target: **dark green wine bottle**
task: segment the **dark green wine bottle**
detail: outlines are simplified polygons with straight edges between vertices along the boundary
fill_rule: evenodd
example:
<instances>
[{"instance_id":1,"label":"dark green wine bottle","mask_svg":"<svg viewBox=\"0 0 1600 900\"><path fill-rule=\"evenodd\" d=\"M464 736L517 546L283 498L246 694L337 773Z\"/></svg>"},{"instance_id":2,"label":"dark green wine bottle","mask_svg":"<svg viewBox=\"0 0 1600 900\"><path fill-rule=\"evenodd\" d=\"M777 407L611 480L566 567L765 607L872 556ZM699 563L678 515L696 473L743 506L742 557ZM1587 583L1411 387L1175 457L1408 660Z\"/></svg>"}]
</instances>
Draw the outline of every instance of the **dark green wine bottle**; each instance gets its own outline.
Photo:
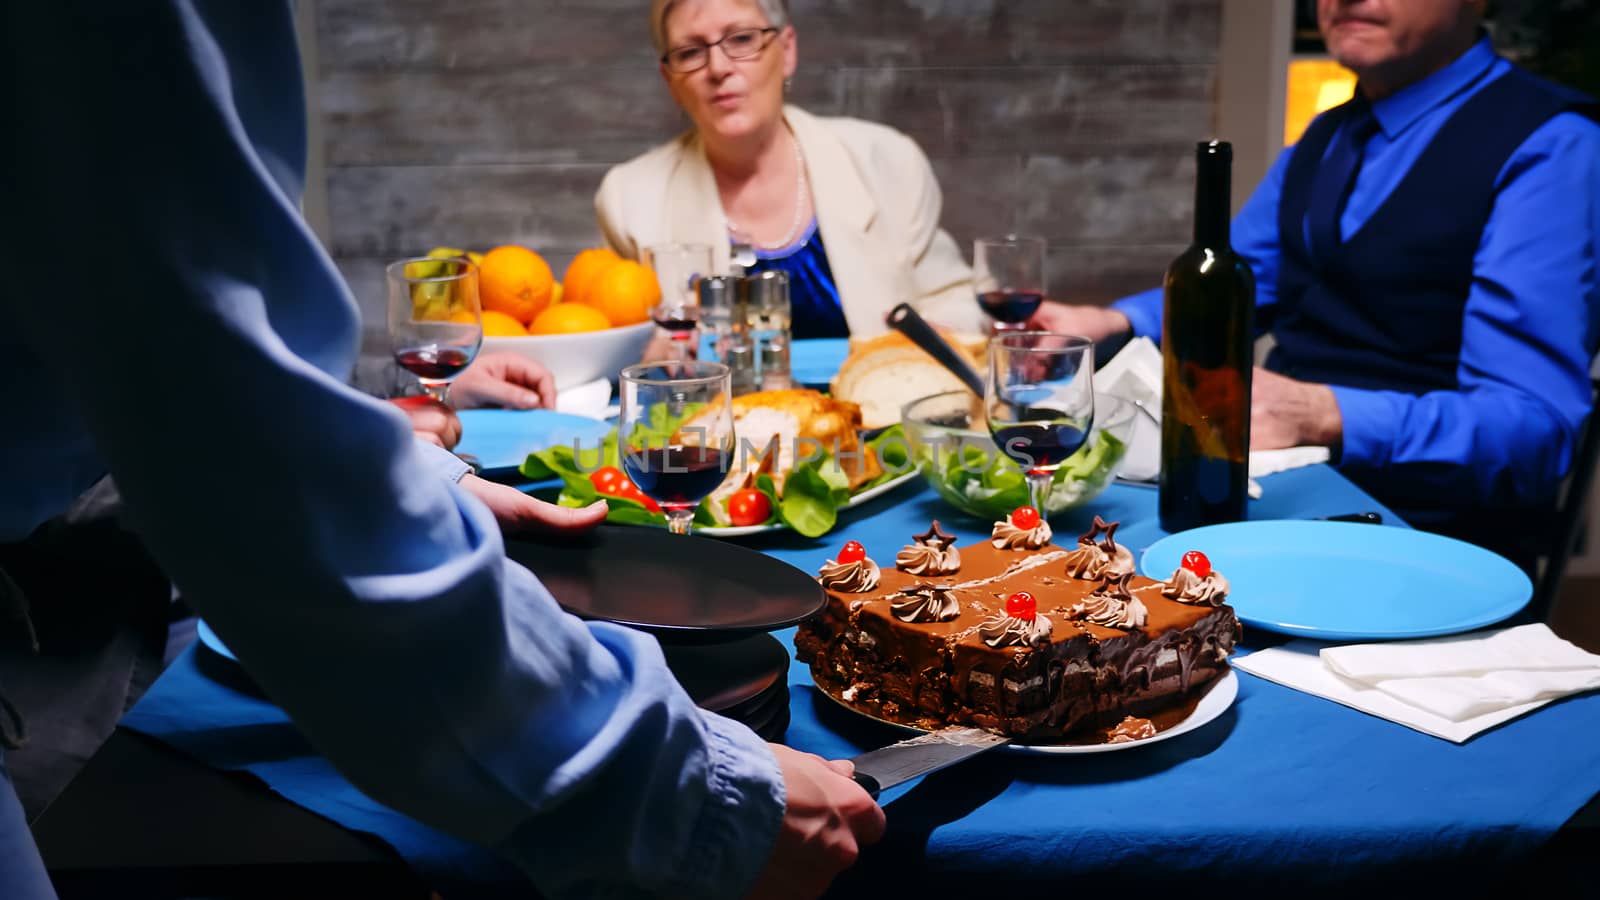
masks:
<instances>
[{"instance_id":1,"label":"dark green wine bottle","mask_svg":"<svg viewBox=\"0 0 1600 900\"><path fill-rule=\"evenodd\" d=\"M1246 518L1254 326L1255 284L1249 265L1230 247L1231 144L1215 141L1198 144L1194 241L1166 270L1164 285L1163 356L1163 403L1159 511L1160 527L1169 532Z\"/></svg>"}]
</instances>

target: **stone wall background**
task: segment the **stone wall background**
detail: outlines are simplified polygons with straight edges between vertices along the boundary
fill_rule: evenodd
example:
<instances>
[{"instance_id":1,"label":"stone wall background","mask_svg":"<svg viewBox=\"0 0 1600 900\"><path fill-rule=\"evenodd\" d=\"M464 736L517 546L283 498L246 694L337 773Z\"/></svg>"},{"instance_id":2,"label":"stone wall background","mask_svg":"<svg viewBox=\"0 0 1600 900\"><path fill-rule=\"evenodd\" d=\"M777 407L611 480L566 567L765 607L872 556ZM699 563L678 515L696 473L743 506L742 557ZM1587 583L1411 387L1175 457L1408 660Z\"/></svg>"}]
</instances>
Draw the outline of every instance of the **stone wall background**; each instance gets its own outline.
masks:
<instances>
[{"instance_id":1,"label":"stone wall background","mask_svg":"<svg viewBox=\"0 0 1600 900\"><path fill-rule=\"evenodd\" d=\"M889 124L913 136L931 159L945 192L944 225L964 247L979 233L1016 229L1048 238L1051 291L1057 297L1100 303L1155 284L1164 265L1187 243L1191 205L1191 144L1214 131L1222 0L791 0L801 65L793 81L794 101L818 114L856 116ZM559 273L578 250L598 243L591 197L605 171L687 127L659 79L642 0L315 0L313 102L320 117L330 248L358 294L368 323L365 386L380 391L384 357L382 264L441 244L481 249L512 241L539 250Z\"/></svg>"}]
</instances>

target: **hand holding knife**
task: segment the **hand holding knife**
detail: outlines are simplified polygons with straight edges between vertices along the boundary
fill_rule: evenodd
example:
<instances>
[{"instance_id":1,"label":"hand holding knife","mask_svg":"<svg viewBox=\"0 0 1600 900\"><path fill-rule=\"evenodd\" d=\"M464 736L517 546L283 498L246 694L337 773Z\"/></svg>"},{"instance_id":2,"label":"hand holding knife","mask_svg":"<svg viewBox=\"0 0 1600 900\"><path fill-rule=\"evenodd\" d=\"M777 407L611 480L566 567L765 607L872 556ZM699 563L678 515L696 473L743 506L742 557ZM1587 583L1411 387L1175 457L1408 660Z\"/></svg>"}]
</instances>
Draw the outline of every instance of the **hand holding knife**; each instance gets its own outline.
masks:
<instances>
[{"instance_id":1,"label":"hand holding knife","mask_svg":"<svg viewBox=\"0 0 1600 900\"><path fill-rule=\"evenodd\" d=\"M973 727L951 726L865 753L850 760L855 766L854 780L876 800L882 791L923 775L936 771L986 751L1009 743L1011 738Z\"/></svg>"}]
</instances>

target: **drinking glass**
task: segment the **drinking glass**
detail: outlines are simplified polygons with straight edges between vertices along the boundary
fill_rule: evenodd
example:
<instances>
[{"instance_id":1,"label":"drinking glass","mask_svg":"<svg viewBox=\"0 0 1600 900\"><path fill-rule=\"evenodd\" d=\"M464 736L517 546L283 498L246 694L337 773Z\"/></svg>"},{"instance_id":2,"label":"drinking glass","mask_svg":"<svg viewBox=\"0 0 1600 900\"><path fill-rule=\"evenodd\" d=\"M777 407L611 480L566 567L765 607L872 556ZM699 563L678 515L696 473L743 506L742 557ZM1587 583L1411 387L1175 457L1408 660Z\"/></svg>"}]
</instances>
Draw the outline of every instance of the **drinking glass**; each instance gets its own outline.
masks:
<instances>
[{"instance_id":1,"label":"drinking glass","mask_svg":"<svg viewBox=\"0 0 1600 900\"><path fill-rule=\"evenodd\" d=\"M729 368L721 364L696 360L673 360L631 366L622 371L620 380L619 453L624 470L637 488L660 504L673 534L689 534L696 506L721 483L728 472L735 446Z\"/></svg>"},{"instance_id":2,"label":"drinking glass","mask_svg":"<svg viewBox=\"0 0 1600 900\"><path fill-rule=\"evenodd\" d=\"M1000 450L1025 471L1032 505L1044 519L1048 517L1048 499L1056 469L1085 443L1094 420L1093 368L1093 342L1084 337L1046 332L1026 331L1002 333L991 338L988 350L990 374L985 395L985 411L991 436Z\"/></svg>"},{"instance_id":3,"label":"drinking glass","mask_svg":"<svg viewBox=\"0 0 1600 900\"><path fill-rule=\"evenodd\" d=\"M386 269L388 292L387 311L391 350L397 363L418 377L428 395L442 403L446 398L450 381L470 365L480 348L483 333L479 300L477 267L466 259L411 258L391 263Z\"/></svg>"},{"instance_id":4,"label":"drinking glass","mask_svg":"<svg viewBox=\"0 0 1600 900\"><path fill-rule=\"evenodd\" d=\"M974 279L979 305L994 321L994 332L1024 330L1028 319L1037 311L1045 295L1045 241L1041 238L1007 235L1003 237L979 238L974 245Z\"/></svg>"},{"instance_id":5,"label":"drinking glass","mask_svg":"<svg viewBox=\"0 0 1600 900\"><path fill-rule=\"evenodd\" d=\"M691 359L697 355L700 312L697 283L700 278L712 274L712 250L709 245L669 243L649 246L643 250L643 264L655 273L660 287L661 297L651 311L652 320L670 336L676 359Z\"/></svg>"}]
</instances>

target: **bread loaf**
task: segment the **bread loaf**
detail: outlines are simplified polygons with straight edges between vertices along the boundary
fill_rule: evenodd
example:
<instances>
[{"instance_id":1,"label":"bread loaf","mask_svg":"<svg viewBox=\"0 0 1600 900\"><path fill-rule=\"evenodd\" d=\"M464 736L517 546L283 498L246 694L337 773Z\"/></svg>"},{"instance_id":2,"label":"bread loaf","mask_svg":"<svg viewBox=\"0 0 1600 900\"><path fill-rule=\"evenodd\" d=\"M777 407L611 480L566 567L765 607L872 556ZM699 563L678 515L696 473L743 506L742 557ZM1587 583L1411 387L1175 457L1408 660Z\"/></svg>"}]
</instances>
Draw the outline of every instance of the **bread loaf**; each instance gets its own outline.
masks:
<instances>
[{"instance_id":1,"label":"bread loaf","mask_svg":"<svg viewBox=\"0 0 1600 900\"><path fill-rule=\"evenodd\" d=\"M963 382L899 332L892 332L861 342L852 342L850 353L832 382L832 394L836 398L857 404L861 407L862 426L867 429L882 428L899 422L903 408L913 401L942 392L966 389ZM964 336L941 332L949 343L968 357L978 371L983 372L985 340L980 336Z\"/></svg>"}]
</instances>

